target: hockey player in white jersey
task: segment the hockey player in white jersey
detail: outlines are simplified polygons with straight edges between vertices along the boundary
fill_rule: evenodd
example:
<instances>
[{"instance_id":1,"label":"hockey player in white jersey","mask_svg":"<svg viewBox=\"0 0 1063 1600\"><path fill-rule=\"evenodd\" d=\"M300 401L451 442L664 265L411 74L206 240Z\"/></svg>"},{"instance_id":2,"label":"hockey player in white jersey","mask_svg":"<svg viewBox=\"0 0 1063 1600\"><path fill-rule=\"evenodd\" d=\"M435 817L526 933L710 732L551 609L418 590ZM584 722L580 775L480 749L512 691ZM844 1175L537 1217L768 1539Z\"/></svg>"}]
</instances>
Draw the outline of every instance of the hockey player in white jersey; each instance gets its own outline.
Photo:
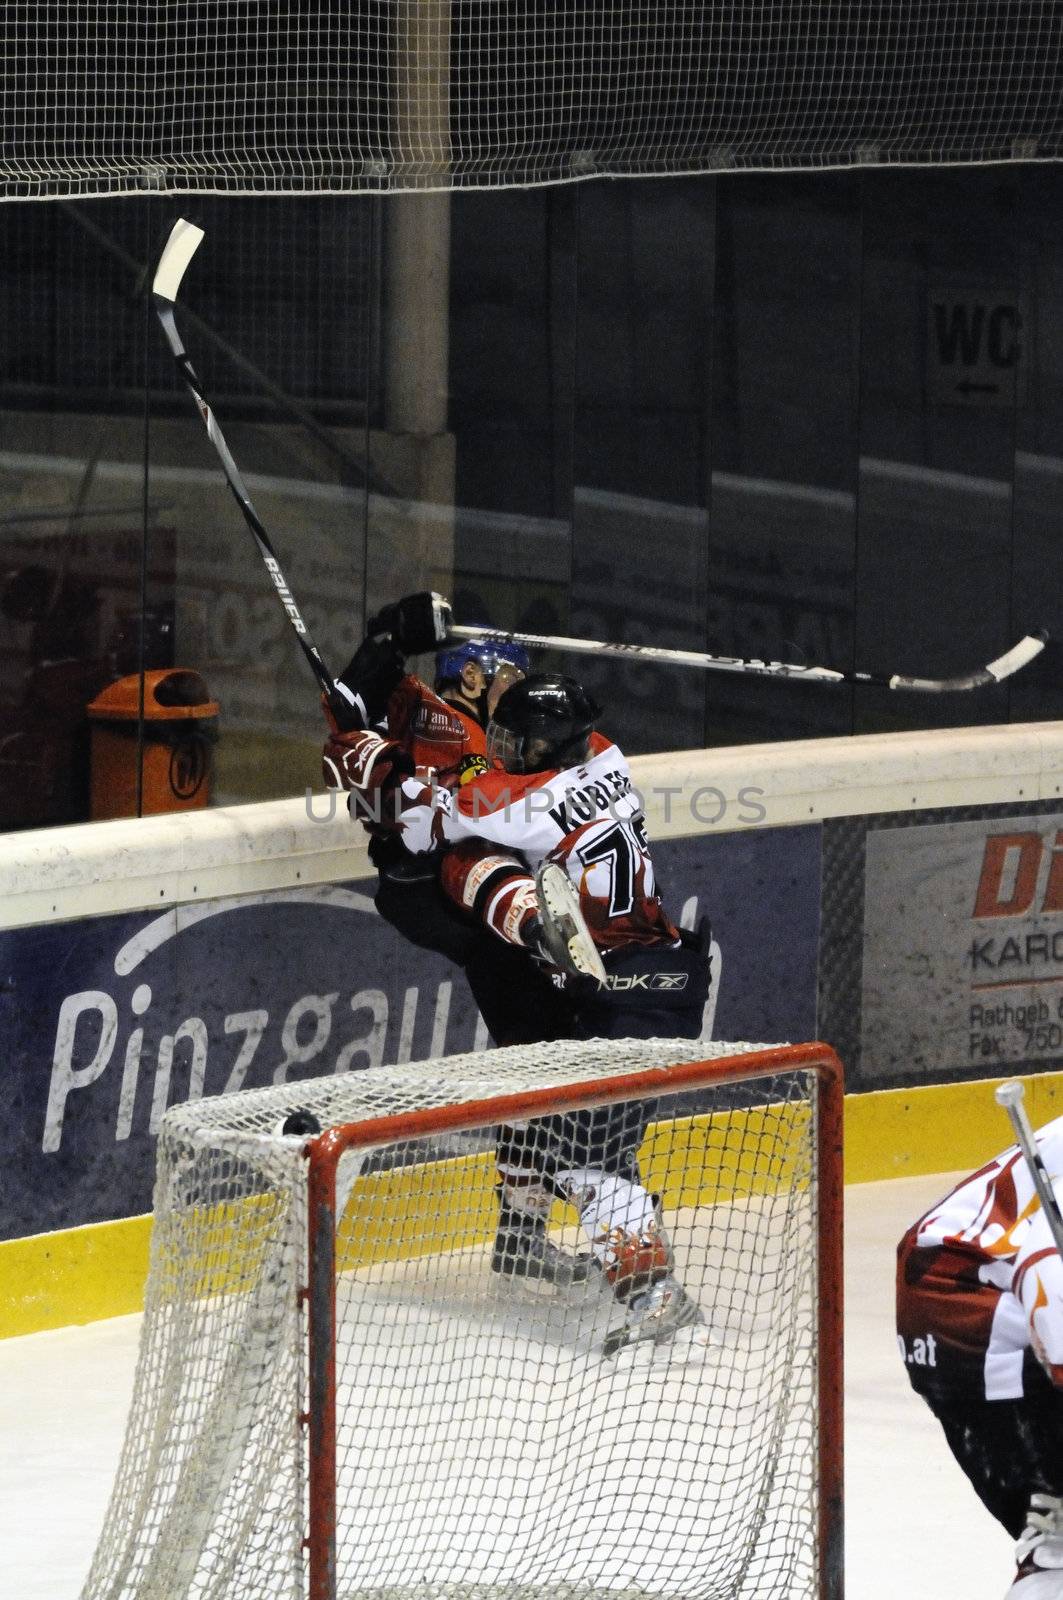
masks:
<instances>
[{"instance_id":1,"label":"hockey player in white jersey","mask_svg":"<svg viewBox=\"0 0 1063 1600\"><path fill-rule=\"evenodd\" d=\"M505 691L487 727L487 755L492 765L455 791L428 787L418 777L402 780L402 842L415 853L447 846L440 873L444 890L506 942L521 946L537 905L554 896L562 926L566 898L576 913L571 928L589 931L597 957L596 975L555 972L571 1001L570 1038L699 1037L709 980L707 927L690 936L672 924L657 892L639 797L622 751L594 730L598 709L575 680L556 674L532 674ZM671 1340L679 1328L700 1325L701 1313L675 1276L673 1255L654 1200L640 1182L636 1158L650 1108L635 1106L539 1120L514 1133L500 1161L511 1197L542 1208L556 1195L574 1205L599 1267L627 1316L605 1345L610 1353L640 1340Z\"/></svg>"},{"instance_id":2,"label":"hockey player in white jersey","mask_svg":"<svg viewBox=\"0 0 1063 1600\"><path fill-rule=\"evenodd\" d=\"M1018 1571L1005 1600L1063 1600L1063 1265L1021 1151L1014 1145L956 1187L907 1231L898 1248L897 1301L898 1344L910 1381L939 1419L953 1454L988 1510L1015 1537ZM1037 1146L1058 1195L1063 1200L1063 1119L1047 1123L1036 1135Z\"/></svg>"},{"instance_id":3,"label":"hockey player in white jersey","mask_svg":"<svg viewBox=\"0 0 1063 1600\"><path fill-rule=\"evenodd\" d=\"M454 790L486 768L486 724L502 692L531 669L523 648L485 637L436 652L434 689L408 671L406 655L427 653L439 640L446 603L432 592L405 596L370 621L368 635L335 685L343 726L336 718L336 702L323 703L330 729L322 757L326 785L348 790L371 837L369 854L380 875L374 902L380 915L406 939L455 963L463 972L492 1041L501 1045L541 1042L568 1036L570 1006L550 982L548 967L531 959L543 952L575 971L597 971L595 946L555 884L549 907L536 901L534 886L519 942L499 941L477 915L470 915L458 886L466 869L483 879L483 866L475 851L460 851L461 860L446 864L448 892L441 890L441 852L413 856L404 849L392 821L391 792L403 773L432 773L436 786ZM490 1264L501 1275L540 1279L561 1286L587 1278L588 1260L563 1251L548 1238L545 1220L508 1204L505 1172L500 1173L498 1231Z\"/></svg>"}]
</instances>

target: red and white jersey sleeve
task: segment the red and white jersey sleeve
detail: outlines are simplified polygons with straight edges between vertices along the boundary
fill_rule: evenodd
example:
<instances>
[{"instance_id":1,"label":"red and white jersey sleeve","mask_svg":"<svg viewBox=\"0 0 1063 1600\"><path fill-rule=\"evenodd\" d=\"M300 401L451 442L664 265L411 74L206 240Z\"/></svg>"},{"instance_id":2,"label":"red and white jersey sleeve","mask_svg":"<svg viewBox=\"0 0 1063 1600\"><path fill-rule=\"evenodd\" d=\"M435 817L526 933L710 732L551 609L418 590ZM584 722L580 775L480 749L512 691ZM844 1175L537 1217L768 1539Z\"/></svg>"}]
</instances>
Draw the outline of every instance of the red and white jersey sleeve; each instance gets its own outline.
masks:
<instances>
[{"instance_id":1,"label":"red and white jersey sleeve","mask_svg":"<svg viewBox=\"0 0 1063 1600\"><path fill-rule=\"evenodd\" d=\"M1030 1339L1055 1383L1063 1386L1063 1265L1023 1156L1015 1145L956 1187L915 1226L916 1248L944 1248L970 1257L981 1281L1013 1294L1021 1305ZM1037 1146L1058 1197L1063 1204L1063 1120L1061 1116L1046 1125L1035 1134Z\"/></svg>"},{"instance_id":2,"label":"red and white jersey sleeve","mask_svg":"<svg viewBox=\"0 0 1063 1600\"><path fill-rule=\"evenodd\" d=\"M491 769L451 793L436 788L431 795L413 779L404 783L403 841L414 853L473 839L485 840L522 857L533 870L548 857L564 866L580 892L583 913L596 944L607 950L621 945L675 943L679 933L666 916L657 893L641 805L624 754L608 740L594 734L590 760L573 768L522 775Z\"/></svg>"}]
</instances>

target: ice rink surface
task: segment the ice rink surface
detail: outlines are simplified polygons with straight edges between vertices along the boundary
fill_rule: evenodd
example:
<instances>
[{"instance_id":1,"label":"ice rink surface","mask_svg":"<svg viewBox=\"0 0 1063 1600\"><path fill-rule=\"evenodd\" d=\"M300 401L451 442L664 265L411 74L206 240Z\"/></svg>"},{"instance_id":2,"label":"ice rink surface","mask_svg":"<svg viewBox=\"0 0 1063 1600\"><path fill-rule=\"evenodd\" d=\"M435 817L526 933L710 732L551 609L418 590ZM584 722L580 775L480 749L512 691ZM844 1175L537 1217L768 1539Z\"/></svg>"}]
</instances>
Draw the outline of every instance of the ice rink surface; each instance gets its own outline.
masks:
<instances>
[{"instance_id":1,"label":"ice rink surface","mask_svg":"<svg viewBox=\"0 0 1063 1600\"><path fill-rule=\"evenodd\" d=\"M846 1564L848 1600L1000 1600L1014 1574L1010 1541L980 1505L948 1453L937 1424L910 1390L897 1353L892 1318L894 1249L906 1226L952 1185L955 1174L853 1186L846 1191ZM76 1600L101 1523L123 1435L141 1319L129 1317L0 1342L0 1594L21 1600Z\"/></svg>"}]
</instances>

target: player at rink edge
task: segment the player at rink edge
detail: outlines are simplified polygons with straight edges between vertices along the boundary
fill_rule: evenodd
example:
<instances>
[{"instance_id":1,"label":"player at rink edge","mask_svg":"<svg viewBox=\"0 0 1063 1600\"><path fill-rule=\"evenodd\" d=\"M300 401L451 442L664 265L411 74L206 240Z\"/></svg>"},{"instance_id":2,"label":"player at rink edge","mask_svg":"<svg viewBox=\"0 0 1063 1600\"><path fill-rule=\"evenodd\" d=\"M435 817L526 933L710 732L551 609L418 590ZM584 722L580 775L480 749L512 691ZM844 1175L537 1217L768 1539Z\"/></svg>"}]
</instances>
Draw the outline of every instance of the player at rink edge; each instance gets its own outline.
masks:
<instances>
[{"instance_id":1,"label":"player at rink edge","mask_svg":"<svg viewBox=\"0 0 1063 1600\"><path fill-rule=\"evenodd\" d=\"M566 905L588 932L601 961L601 978L558 968L553 982L571 1004L568 1038L699 1038L709 985L708 928L684 934L668 919L656 887L641 804L621 749L594 729L600 710L574 678L544 673L529 675L505 690L487 726L487 758L493 765L453 791L427 785L417 776L402 778L399 823L404 847L416 854L448 845L440 866L442 888L464 909L478 913L499 939L520 945L524 923L537 906L554 904L555 920L563 920ZM556 1195L575 1207L592 1256L625 1312L625 1323L607 1337L606 1354L642 1340L664 1341L704 1318L676 1276L674 1256L655 1197L641 1183L636 1154L647 1130L649 1107L630 1105L538 1120L515 1132L499 1162L514 1192L527 1173L527 1204L543 1207Z\"/></svg>"},{"instance_id":2,"label":"player at rink edge","mask_svg":"<svg viewBox=\"0 0 1063 1600\"><path fill-rule=\"evenodd\" d=\"M332 730L322 757L326 783L353 792L357 802L352 811L370 832L370 856L380 875L377 910L412 942L436 950L463 965L492 1037L499 1043L532 1043L551 1035L541 1033L543 1007L550 999L540 990L529 1003L503 1018L496 1003L500 983L480 982L479 964L463 962L453 905L409 893L412 884L435 881L442 846L413 858L399 842L391 791L404 772L431 774L432 783L454 790L487 769L485 727L502 692L529 672L531 662L522 646L486 637L438 650L432 689L407 670L405 656L431 649L443 634L443 619L435 620L437 596L426 593L404 597L372 620L368 636L333 687L351 709L344 728L338 726L334 708L323 703ZM533 895L519 907L520 937L506 942L558 964L573 973L604 977L596 951L572 904L539 904ZM459 913L467 939L471 924L462 905ZM471 864L478 852L470 848L463 857ZM504 979L505 974L490 972L489 979Z\"/></svg>"},{"instance_id":3,"label":"player at rink edge","mask_svg":"<svg viewBox=\"0 0 1063 1600\"><path fill-rule=\"evenodd\" d=\"M446 788L458 787L487 768L485 727L501 693L531 668L522 646L488 638L437 648L446 636L446 602L432 593L418 593L388 605L368 623L368 633L322 706L331 729L322 754L326 786L348 791L351 812L370 833L369 854L379 876L374 902L380 915L409 943L442 956L461 969L492 1040L501 1046L549 1042L569 1036L570 1005L550 981L549 953L575 972L601 973L595 946L568 903L557 910L529 903L518 945L494 936L477 913L451 901L439 885L443 848L413 857L403 848L395 820L396 785L403 774L415 771ZM498 1220L490 1266L501 1275L537 1279L562 1287L587 1279L590 1258L563 1250L548 1237L545 1211L529 1209L528 1174L514 1187L501 1167L498 1176ZM406 657L436 651L432 687L408 669ZM480 876L481 904L493 900L491 868ZM464 852L470 871L482 852L471 846Z\"/></svg>"},{"instance_id":4,"label":"player at rink edge","mask_svg":"<svg viewBox=\"0 0 1063 1600\"><path fill-rule=\"evenodd\" d=\"M912 1385L940 1422L953 1455L987 1509L1016 1541L1017 1572L1004 1600L1063 1600L1063 1265L1021 1150L1014 1144L959 1184L910 1228L898 1245L897 1292L898 1346ZM1048 1174L1063 1174L1063 1116L1040 1128L1035 1142ZM1051 1180L1057 1196L1063 1200L1063 1175Z\"/></svg>"}]
</instances>

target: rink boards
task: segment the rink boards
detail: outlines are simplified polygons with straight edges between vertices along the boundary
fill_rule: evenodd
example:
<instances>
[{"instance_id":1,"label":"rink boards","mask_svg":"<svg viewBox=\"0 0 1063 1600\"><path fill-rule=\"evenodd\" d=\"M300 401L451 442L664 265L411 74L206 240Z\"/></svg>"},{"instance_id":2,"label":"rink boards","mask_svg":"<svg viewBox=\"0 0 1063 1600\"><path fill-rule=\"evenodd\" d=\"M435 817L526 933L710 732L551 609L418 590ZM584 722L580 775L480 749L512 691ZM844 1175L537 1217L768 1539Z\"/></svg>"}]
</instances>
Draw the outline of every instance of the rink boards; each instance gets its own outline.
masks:
<instances>
[{"instance_id":1,"label":"rink boards","mask_svg":"<svg viewBox=\"0 0 1063 1600\"><path fill-rule=\"evenodd\" d=\"M0 1330L10 1334L133 1310L140 1304L157 1125L165 1106L190 1097L481 1047L486 1036L458 972L440 958L410 946L376 916L363 840L342 809L320 795L266 804L14 835L0 840L0 1030L12 1114L5 1120L0 1266L10 1291ZM713 921L714 975L704 1038L828 1039L845 1061L850 1091L849 1101L849 1180L964 1167L998 1147L1004 1134L981 1079L1050 1071L1063 1057L1063 728L1049 724L890 735L635 758L658 872L669 909L689 926L707 912ZM1038 1077L1036 1094L1051 1098L1049 1080Z\"/></svg>"}]
</instances>

